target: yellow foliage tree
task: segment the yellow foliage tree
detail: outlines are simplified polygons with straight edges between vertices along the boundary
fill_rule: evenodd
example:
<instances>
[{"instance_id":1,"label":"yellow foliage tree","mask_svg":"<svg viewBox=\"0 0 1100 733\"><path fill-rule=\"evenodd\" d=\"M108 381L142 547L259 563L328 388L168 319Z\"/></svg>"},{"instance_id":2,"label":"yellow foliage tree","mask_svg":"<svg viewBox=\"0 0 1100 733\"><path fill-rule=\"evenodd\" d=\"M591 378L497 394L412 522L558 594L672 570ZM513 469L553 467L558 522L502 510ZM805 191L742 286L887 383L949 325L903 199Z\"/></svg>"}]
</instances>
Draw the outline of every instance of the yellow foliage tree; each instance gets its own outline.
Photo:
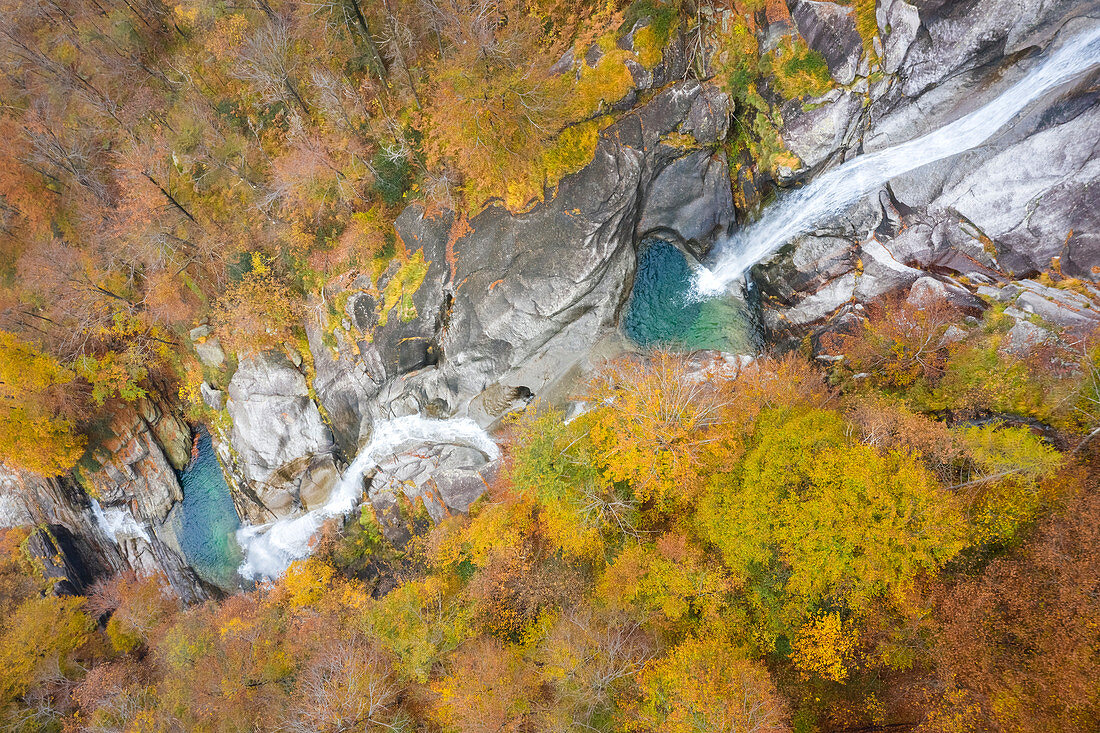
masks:
<instances>
[{"instance_id":1,"label":"yellow foliage tree","mask_svg":"<svg viewBox=\"0 0 1100 733\"><path fill-rule=\"evenodd\" d=\"M740 733L778 733L789 730L780 697L764 666L747 659L723 640L689 638L664 657L649 664L638 677L642 698L635 708L629 726L631 730L670 733L711 733L715 731L736 731Z\"/></svg>"},{"instance_id":2,"label":"yellow foliage tree","mask_svg":"<svg viewBox=\"0 0 1100 733\"><path fill-rule=\"evenodd\" d=\"M526 729L524 724L533 707L532 702L537 695L536 678L532 669L513 648L507 647L493 638L479 638L460 649L452 658L448 674L432 686L438 698L432 715L447 733L517 733Z\"/></svg>"},{"instance_id":3,"label":"yellow foliage tree","mask_svg":"<svg viewBox=\"0 0 1100 733\"><path fill-rule=\"evenodd\" d=\"M593 445L594 458L608 482L627 482L637 500L672 507L694 500L702 490L704 475L731 467L743 453L734 419L735 411L726 379L719 375L693 371L683 357L661 352L646 361L626 360L610 366L591 383L587 396L588 402L596 407L578 419Z\"/></svg>"},{"instance_id":4,"label":"yellow foliage tree","mask_svg":"<svg viewBox=\"0 0 1100 733\"><path fill-rule=\"evenodd\" d=\"M57 475L70 469L83 454L85 438L75 432L73 423L61 416L61 408L65 399L62 388L72 382L74 374L55 359L11 333L0 330L0 455L3 461L13 467L47 475Z\"/></svg>"},{"instance_id":5,"label":"yellow foliage tree","mask_svg":"<svg viewBox=\"0 0 1100 733\"><path fill-rule=\"evenodd\" d=\"M27 599L5 619L0 640L0 708L6 707L43 679L60 677L60 667L73 652L85 642L94 628L94 623L84 611L84 599L77 597L60 598L53 596Z\"/></svg>"},{"instance_id":6,"label":"yellow foliage tree","mask_svg":"<svg viewBox=\"0 0 1100 733\"><path fill-rule=\"evenodd\" d=\"M766 410L757 420L752 446L739 473L714 476L705 499L699 504L697 522L736 577L746 580L759 625L755 632L770 642L802 625L813 609L828 601L857 611L878 597L893 597L909 586L918 575L935 571L963 548L962 519L951 495L939 490L929 472L912 456L880 452L852 440L844 420L836 413L820 410Z\"/></svg>"},{"instance_id":7,"label":"yellow foliage tree","mask_svg":"<svg viewBox=\"0 0 1100 733\"><path fill-rule=\"evenodd\" d=\"M448 25L454 49L435 68L432 90L423 119L428 132L425 144L431 162L450 160L463 176L466 195L476 205L507 190L510 184L530 178L535 162L561 126L560 103L568 82L550 74L544 59L556 52L549 46L553 41L543 33L538 18L526 12L520 3L509 1L485 7L487 12L460 14ZM526 201L518 200L509 203L521 206Z\"/></svg>"},{"instance_id":8,"label":"yellow foliage tree","mask_svg":"<svg viewBox=\"0 0 1100 733\"><path fill-rule=\"evenodd\" d=\"M800 628L792 644L793 648L792 660L804 676L815 674L823 678L836 682L842 682L847 679L852 662L857 639L855 630L836 613L828 613L809 621Z\"/></svg>"},{"instance_id":9,"label":"yellow foliage tree","mask_svg":"<svg viewBox=\"0 0 1100 733\"><path fill-rule=\"evenodd\" d=\"M291 608L301 608L313 605L320 601L326 594L333 579L335 572L331 566L315 558L295 562L288 568L282 580L281 588L285 595L287 605Z\"/></svg>"}]
</instances>

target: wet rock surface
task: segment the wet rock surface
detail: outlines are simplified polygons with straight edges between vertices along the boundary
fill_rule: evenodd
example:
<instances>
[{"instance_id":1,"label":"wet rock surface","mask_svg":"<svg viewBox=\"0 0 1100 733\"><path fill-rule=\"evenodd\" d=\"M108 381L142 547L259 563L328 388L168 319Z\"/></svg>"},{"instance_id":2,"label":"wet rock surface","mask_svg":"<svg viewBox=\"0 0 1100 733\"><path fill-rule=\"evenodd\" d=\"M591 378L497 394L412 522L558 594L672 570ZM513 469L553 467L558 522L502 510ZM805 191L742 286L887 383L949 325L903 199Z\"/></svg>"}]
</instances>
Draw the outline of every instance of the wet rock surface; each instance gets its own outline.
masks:
<instances>
[{"instance_id":1,"label":"wet rock surface","mask_svg":"<svg viewBox=\"0 0 1100 733\"><path fill-rule=\"evenodd\" d=\"M845 215L793 243L753 271L764 297L764 318L773 339L782 341L830 328L855 303L866 303L888 292L903 291L927 273L948 283L952 301L972 312L983 307L975 290L984 282L1012 282L1054 267L1067 277L1095 281L1100 275L1100 223L1091 192L1100 184L1096 131L1100 126L1094 71L1047 94L981 146L897 178ZM941 3L892 1L878 3L879 36L884 41L874 83L833 91L807 108L793 104L784 109L784 138L811 174L849 158L926 134L986 103L1023 77L1051 51L1082 30L1100 24L1100 9L1095 2L1040 4L1016 1ZM801 2L792 5L792 16L811 46L825 54L832 70L843 67L840 52L856 42L844 35L831 3ZM1055 309L1052 299L1029 294L1031 314L1059 319L1059 327L1085 328L1091 321L1073 310Z\"/></svg>"},{"instance_id":2,"label":"wet rock surface","mask_svg":"<svg viewBox=\"0 0 1100 733\"><path fill-rule=\"evenodd\" d=\"M399 492L412 502L420 498L431 518L437 522L454 513L463 512L483 493L499 468L499 463L477 449L466 445L447 443L413 445L381 462L371 479L368 498L375 505L377 514L385 519L393 515L385 510L396 502ZM397 528L396 521L383 521L383 527Z\"/></svg>"}]
</instances>

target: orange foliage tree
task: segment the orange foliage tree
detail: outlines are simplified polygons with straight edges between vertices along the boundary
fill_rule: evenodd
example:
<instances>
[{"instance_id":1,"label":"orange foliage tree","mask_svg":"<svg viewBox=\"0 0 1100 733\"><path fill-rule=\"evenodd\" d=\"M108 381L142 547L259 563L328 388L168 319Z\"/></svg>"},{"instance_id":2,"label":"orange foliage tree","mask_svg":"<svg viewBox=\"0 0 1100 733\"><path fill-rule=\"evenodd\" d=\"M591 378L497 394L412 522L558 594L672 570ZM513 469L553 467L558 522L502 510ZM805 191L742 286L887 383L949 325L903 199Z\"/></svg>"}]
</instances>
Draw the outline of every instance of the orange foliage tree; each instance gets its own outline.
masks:
<instances>
[{"instance_id":1,"label":"orange foliage tree","mask_svg":"<svg viewBox=\"0 0 1100 733\"><path fill-rule=\"evenodd\" d=\"M1095 682L1100 674L1100 631L1095 620L1100 617L1100 555L1095 551L1100 541L1100 496L1097 492L1095 462L1080 469L1075 481L1083 492L1060 513L1043 522L1031 547L992 561L978 577L963 579L939 591L936 616L940 628L935 653L938 679L932 683L933 690L943 690L920 731L1009 730L1025 731L1090 730L1100 727L1100 699ZM953 714L965 708L967 716Z\"/></svg>"},{"instance_id":2,"label":"orange foliage tree","mask_svg":"<svg viewBox=\"0 0 1100 733\"><path fill-rule=\"evenodd\" d=\"M907 299L901 295L886 296L869 306L867 319L862 325L860 332L854 335L834 334L826 337L823 342L825 350L843 354L850 369L855 372L869 374L877 385L889 388L906 388L920 378L935 378L943 373L947 356L947 344L944 337L949 327L962 317L945 296L927 294L919 299Z\"/></svg>"},{"instance_id":3,"label":"orange foliage tree","mask_svg":"<svg viewBox=\"0 0 1100 733\"><path fill-rule=\"evenodd\" d=\"M562 123L561 98L567 87L564 76L552 76L545 59L561 55L562 47L544 33L538 18L527 12L522 2L476 0L449 6L436 5L441 28L451 47L437 62L424 116L427 129L426 149L432 162L451 161L464 178L465 188L472 204L481 204L487 194L507 190L508 184L523 181Z\"/></svg>"},{"instance_id":4,"label":"orange foliage tree","mask_svg":"<svg viewBox=\"0 0 1100 733\"><path fill-rule=\"evenodd\" d=\"M253 254L253 269L237 283L229 287L216 304L213 316L217 335L225 347L244 356L278 346L291 340L295 328L299 327L303 312L301 303L285 282L273 274L263 262L261 255Z\"/></svg>"}]
</instances>

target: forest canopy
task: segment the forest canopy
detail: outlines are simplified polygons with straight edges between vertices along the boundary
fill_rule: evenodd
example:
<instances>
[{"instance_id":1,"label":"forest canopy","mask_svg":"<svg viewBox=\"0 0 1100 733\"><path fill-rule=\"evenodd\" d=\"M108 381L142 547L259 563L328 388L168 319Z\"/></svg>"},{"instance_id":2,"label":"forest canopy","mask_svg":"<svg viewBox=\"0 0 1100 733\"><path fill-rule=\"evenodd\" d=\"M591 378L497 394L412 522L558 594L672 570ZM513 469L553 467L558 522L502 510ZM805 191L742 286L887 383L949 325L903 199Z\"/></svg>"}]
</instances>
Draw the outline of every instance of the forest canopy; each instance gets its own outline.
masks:
<instances>
[{"instance_id":1,"label":"forest canopy","mask_svg":"<svg viewBox=\"0 0 1100 733\"><path fill-rule=\"evenodd\" d=\"M1087 729L1100 720L1095 687L1096 602L1097 453L1062 453L1030 429L999 423L947 425L874 388L836 388L837 371L824 371L797 355L732 362L717 356L658 353L610 362L586 387L587 410L571 421L553 409L533 410L510 427L505 468L470 512L429 527L423 505L404 505L402 516L421 531L404 545L388 541L369 505L347 522L330 522L311 558L294 564L279 581L185 610L158 578L117 577L99 582L84 600L39 593L49 582L26 556L24 530L10 530L0 571L8 681L0 689L7 719L37 731L32 719L97 730L281 730L602 731L835 730L897 721L919 731ZM37 635L54 640L49 648L26 646Z\"/></svg>"},{"instance_id":2,"label":"forest canopy","mask_svg":"<svg viewBox=\"0 0 1100 733\"><path fill-rule=\"evenodd\" d=\"M981 320L943 298L920 303L888 296L819 342L753 358L635 352L600 366L570 399L584 408L568 415L540 401L503 427L504 465L469 513L432 524L422 501L395 508L408 541L389 540L371 508L327 523L309 558L250 590L185 608L161 577L102 577L83 597L55 592L63 542L49 524L0 532L0 723L12 731L443 731L460 733L907 730L923 732L1100 730L1099 553L1100 350L1094 336L1011 353L1004 304L989 304ZM732 182L799 167L779 135L780 109L834 89L826 61L795 32L761 45L763 21L788 12L783 2L657 0L0 0L0 429L0 460L11 470L74 478L104 414L155 395L182 398L189 419L214 425L229 414L203 402L201 386L226 386L239 361L269 349L296 355L309 375L315 338L328 347L348 305L325 286L389 274L371 318L408 320L430 264L395 233L394 221L409 203L454 214L450 244L486 206L524 213L592 159L604 131L642 97L671 48L692 71L729 95L736 124L722 143ZM850 8L867 54L877 53L875 2L854 0ZM680 133L664 142L693 149L698 142Z\"/></svg>"}]
</instances>

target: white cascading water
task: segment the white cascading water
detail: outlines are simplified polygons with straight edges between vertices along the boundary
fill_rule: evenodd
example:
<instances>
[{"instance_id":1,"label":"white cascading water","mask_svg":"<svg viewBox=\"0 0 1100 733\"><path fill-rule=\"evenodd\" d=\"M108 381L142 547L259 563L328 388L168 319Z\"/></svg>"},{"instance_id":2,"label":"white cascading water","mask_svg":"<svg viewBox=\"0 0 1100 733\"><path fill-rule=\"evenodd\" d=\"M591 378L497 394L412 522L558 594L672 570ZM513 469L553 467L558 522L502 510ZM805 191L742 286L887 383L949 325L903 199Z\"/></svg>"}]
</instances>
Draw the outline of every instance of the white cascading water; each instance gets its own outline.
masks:
<instances>
[{"instance_id":1,"label":"white cascading water","mask_svg":"<svg viewBox=\"0 0 1100 733\"><path fill-rule=\"evenodd\" d=\"M128 509L113 507L104 509L97 500L91 499L91 505L92 513L101 530L111 538L116 544L120 544L120 535L124 538L140 538L149 543L150 538L144 527L140 524Z\"/></svg>"},{"instance_id":2,"label":"white cascading water","mask_svg":"<svg viewBox=\"0 0 1100 733\"><path fill-rule=\"evenodd\" d=\"M767 211L760 220L718 245L716 262L710 269L698 268L692 292L698 297L709 297L723 292L749 269L797 236L806 233L823 220L842 211L865 195L894 178L926 165L958 154L982 144L1029 104L1051 89L1072 79L1100 63L1100 25L1070 40L1024 78L986 105L926 135L880 151L855 157L788 196Z\"/></svg>"},{"instance_id":3,"label":"white cascading water","mask_svg":"<svg viewBox=\"0 0 1100 733\"><path fill-rule=\"evenodd\" d=\"M262 525L245 526L238 530L237 539L245 558L239 570L241 576L250 579L275 578L282 574L292 562L308 556L312 537L327 519L348 514L358 506L361 497L363 476L384 458L401 448L421 443L454 443L473 447L493 459L499 458L499 448L489 435L470 418L437 420L411 415L375 423L371 440L360 451L341 479L324 505L307 513Z\"/></svg>"}]
</instances>

